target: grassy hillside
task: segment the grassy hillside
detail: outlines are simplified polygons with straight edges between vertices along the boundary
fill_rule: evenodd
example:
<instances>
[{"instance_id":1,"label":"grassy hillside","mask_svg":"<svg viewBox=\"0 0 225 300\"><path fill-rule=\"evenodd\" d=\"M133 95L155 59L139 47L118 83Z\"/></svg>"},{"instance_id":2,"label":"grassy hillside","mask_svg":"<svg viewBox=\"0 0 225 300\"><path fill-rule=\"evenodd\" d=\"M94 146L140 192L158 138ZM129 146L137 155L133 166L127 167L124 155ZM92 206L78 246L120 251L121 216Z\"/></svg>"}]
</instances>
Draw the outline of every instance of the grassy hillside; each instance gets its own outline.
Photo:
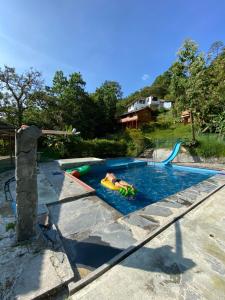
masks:
<instances>
[{"instance_id":1,"label":"grassy hillside","mask_svg":"<svg viewBox=\"0 0 225 300\"><path fill-rule=\"evenodd\" d=\"M156 148L161 148L159 147L168 148L172 148L175 143L177 139L183 140L188 145L192 138L191 131L191 125L185 125L181 123L177 123L177 120L173 119L171 112L167 112L169 113L159 115L156 123L150 124L144 128L144 133L145 137L151 140ZM225 141L224 137L221 137L216 134L201 134L196 128L196 138L198 142L197 147L188 147L189 151L194 155L201 156L206 158L211 157L225 157Z\"/></svg>"}]
</instances>

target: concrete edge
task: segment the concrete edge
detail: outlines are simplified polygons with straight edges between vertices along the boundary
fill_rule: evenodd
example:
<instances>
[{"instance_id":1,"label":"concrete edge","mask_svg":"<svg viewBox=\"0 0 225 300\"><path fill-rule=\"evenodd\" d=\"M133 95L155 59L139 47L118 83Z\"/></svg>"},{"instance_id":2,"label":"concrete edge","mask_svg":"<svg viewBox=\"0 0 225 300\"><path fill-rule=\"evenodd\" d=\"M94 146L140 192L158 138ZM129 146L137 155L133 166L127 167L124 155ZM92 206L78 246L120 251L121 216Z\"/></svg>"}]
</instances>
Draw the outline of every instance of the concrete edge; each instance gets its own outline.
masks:
<instances>
[{"instance_id":1,"label":"concrete edge","mask_svg":"<svg viewBox=\"0 0 225 300\"><path fill-rule=\"evenodd\" d=\"M68 283L69 295L71 295L78 291L89 284L96 279L105 273L109 270L114 266L120 262L139 249L147 243L166 229L175 222L180 219L207 199L225 186L225 183L224 183L201 199L191 205L185 210L183 212L176 214L178 215L173 216L166 221L164 225L154 231L153 231L142 240L139 241L135 243L110 260L89 274L84 278L80 280L77 282L72 282Z\"/></svg>"},{"instance_id":2,"label":"concrete edge","mask_svg":"<svg viewBox=\"0 0 225 300\"><path fill-rule=\"evenodd\" d=\"M75 182L77 183L90 192L95 192L95 189L94 189L81 180L77 178L66 172L63 173Z\"/></svg>"},{"instance_id":3,"label":"concrete edge","mask_svg":"<svg viewBox=\"0 0 225 300\"><path fill-rule=\"evenodd\" d=\"M74 168L87 164L92 166L98 164L104 164L106 161L106 159L103 159L95 157L87 157L87 160L85 161L67 162L63 159L55 160L53 161L57 162L58 166L63 170L69 169L70 168ZM83 159L85 158L80 158ZM63 161L64 160L64 163Z\"/></svg>"}]
</instances>

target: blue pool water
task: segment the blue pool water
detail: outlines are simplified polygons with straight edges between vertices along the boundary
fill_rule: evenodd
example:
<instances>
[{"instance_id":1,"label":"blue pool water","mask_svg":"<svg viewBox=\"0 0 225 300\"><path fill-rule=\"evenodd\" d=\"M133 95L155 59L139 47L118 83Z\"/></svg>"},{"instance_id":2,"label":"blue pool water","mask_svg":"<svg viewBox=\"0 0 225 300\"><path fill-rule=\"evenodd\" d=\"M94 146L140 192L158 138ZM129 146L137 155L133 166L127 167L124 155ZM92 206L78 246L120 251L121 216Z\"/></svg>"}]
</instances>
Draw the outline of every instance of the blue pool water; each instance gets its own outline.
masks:
<instances>
[{"instance_id":1,"label":"blue pool water","mask_svg":"<svg viewBox=\"0 0 225 300\"><path fill-rule=\"evenodd\" d=\"M210 177L215 174L215 172L190 168L159 165L138 165L130 167L126 164L132 162L131 160L116 160L108 161L106 165L93 167L90 173L89 173L81 179L95 189L98 196L99 196L109 204L125 215L132 212L140 209L146 206L194 185ZM107 171L111 171L119 178L125 180L129 183L134 185L138 191L137 195L134 197L125 197L121 195L116 191L110 190L101 185L100 180L104 178ZM124 167L122 166L125 162Z\"/></svg>"}]
</instances>

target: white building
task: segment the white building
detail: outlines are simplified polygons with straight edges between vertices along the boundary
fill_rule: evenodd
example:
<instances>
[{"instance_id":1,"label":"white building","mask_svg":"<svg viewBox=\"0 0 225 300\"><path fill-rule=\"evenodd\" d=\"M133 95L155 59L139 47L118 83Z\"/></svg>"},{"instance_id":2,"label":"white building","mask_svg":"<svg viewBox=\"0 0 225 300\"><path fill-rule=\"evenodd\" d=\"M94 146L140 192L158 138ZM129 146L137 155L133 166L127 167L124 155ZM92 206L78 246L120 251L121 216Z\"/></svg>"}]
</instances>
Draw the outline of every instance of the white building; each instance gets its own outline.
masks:
<instances>
[{"instance_id":1,"label":"white building","mask_svg":"<svg viewBox=\"0 0 225 300\"><path fill-rule=\"evenodd\" d=\"M160 108L171 109L172 104L171 103L170 101L163 100L158 98L154 96L150 96L146 98L142 98L138 100L133 101L128 107L128 112L136 111L136 110L147 107L150 107L158 109Z\"/></svg>"}]
</instances>

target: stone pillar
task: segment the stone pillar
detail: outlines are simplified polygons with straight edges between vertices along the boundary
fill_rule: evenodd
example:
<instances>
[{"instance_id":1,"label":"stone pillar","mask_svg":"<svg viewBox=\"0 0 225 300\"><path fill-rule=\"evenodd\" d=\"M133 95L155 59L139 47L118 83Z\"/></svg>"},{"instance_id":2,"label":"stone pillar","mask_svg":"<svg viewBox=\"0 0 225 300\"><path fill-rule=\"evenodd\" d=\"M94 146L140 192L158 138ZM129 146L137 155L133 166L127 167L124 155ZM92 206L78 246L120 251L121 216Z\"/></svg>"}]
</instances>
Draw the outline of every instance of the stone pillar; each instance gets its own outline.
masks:
<instances>
[{"instance_id":1,"label":"stone pillar","mask_svg":"<svg viewBox=\"0 0 225 300\"><path fill-rule=\"evenodd\" d=\"M17 240L22 241L27 240L35 236L36 232L37 210L38 201L37 184L37 140L41 134L41 130L34 126L23 126L16 132L16 149L15 153L16 159L16 191L17 213L17 222L16 226Z\"/></svg>"}]
</instances>

